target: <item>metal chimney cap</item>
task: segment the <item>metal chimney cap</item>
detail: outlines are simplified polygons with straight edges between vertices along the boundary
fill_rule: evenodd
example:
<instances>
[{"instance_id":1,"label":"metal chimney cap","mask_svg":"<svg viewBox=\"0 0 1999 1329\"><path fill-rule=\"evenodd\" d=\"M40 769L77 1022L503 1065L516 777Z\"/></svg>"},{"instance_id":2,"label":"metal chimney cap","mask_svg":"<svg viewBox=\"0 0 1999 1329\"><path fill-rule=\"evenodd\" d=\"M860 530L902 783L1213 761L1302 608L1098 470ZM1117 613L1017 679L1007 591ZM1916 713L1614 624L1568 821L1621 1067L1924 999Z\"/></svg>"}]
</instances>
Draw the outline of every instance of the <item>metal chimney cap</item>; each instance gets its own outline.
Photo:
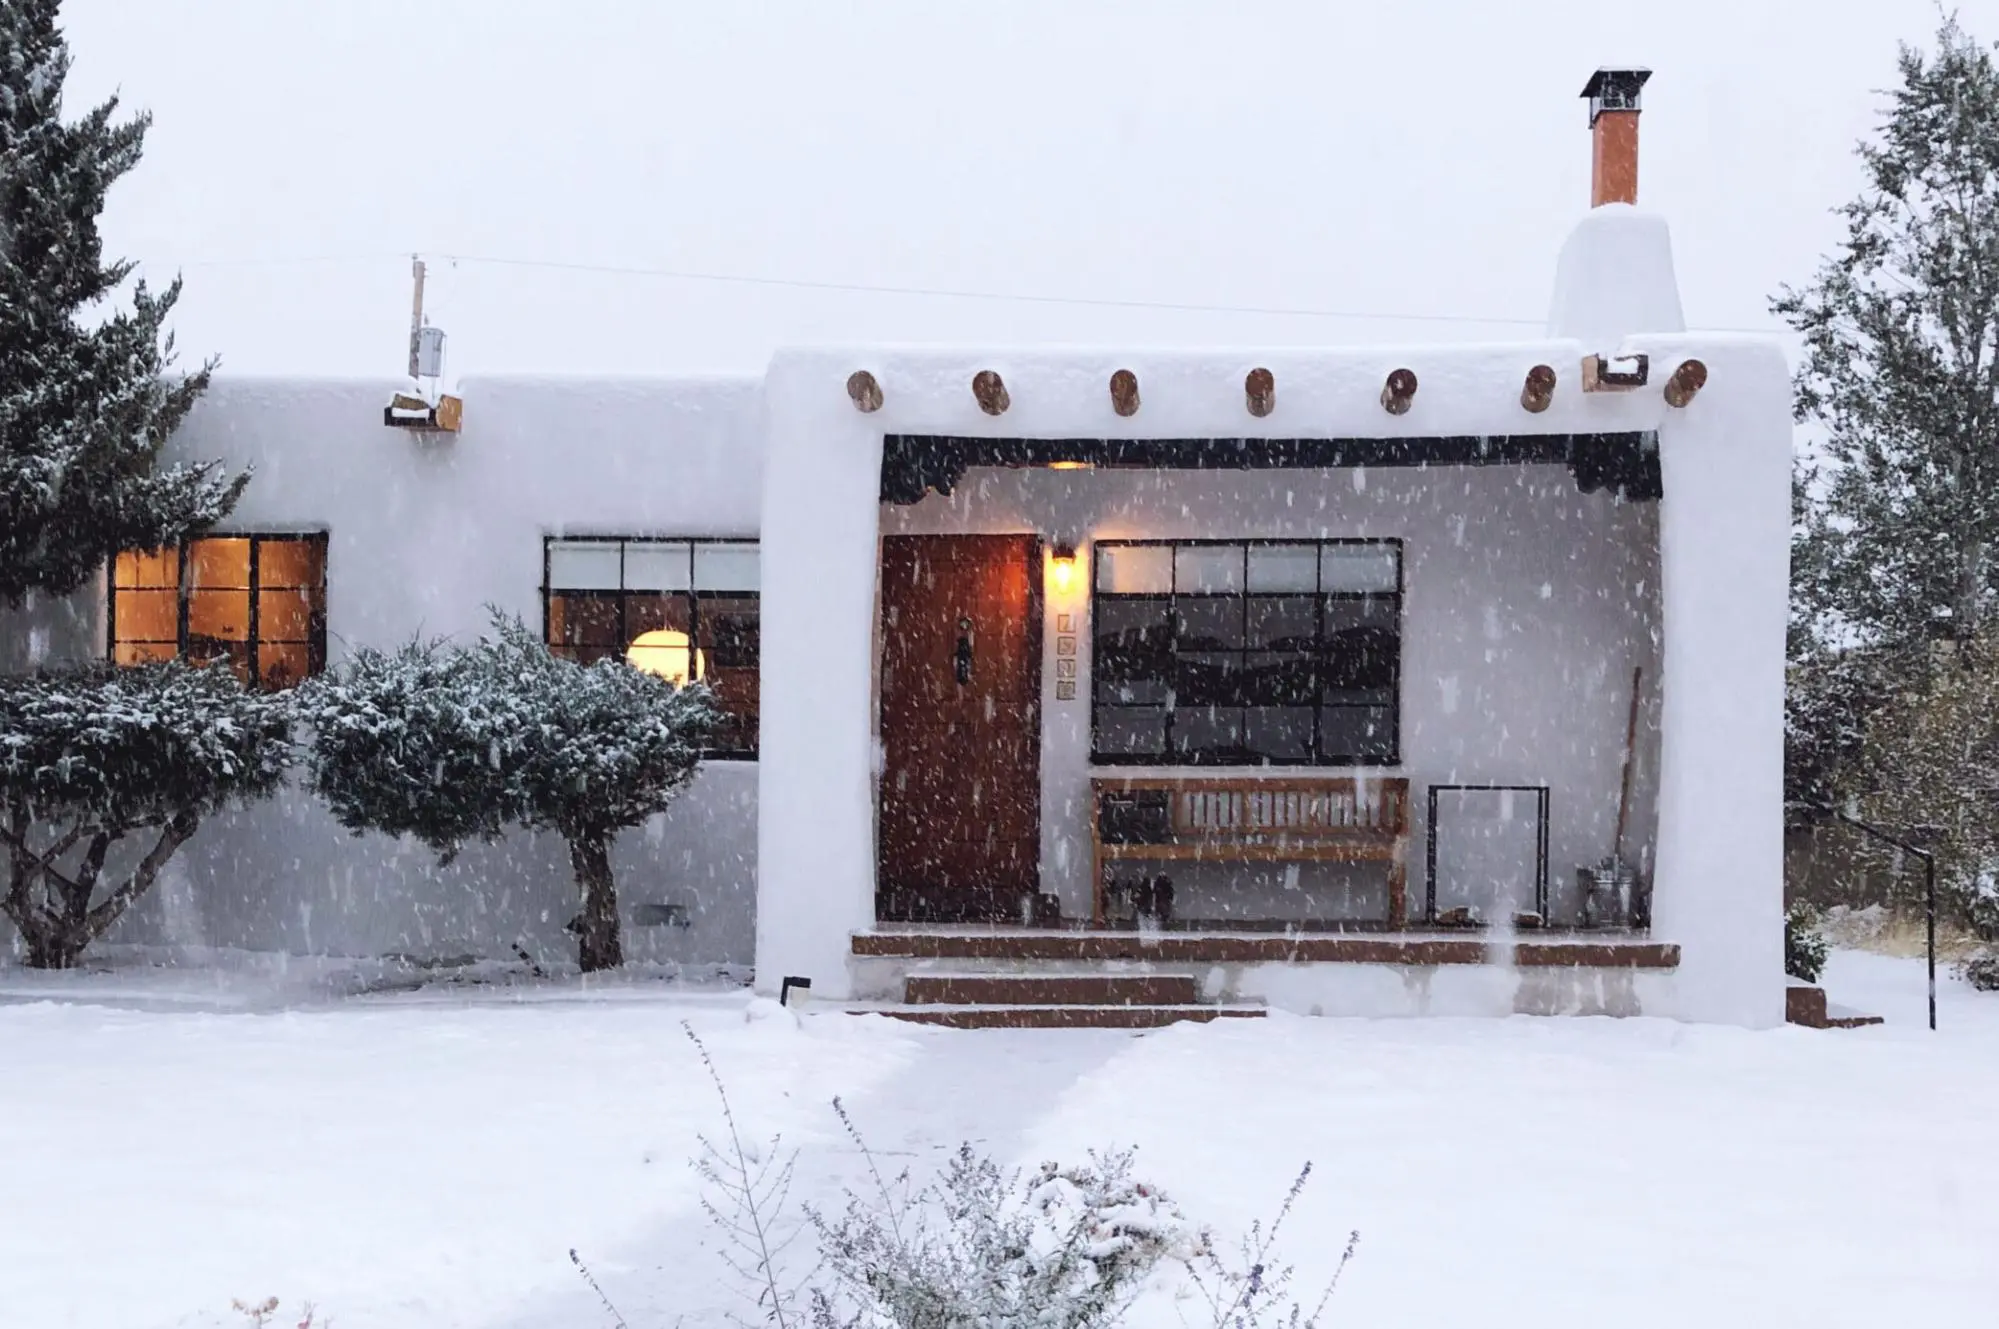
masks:
<instances>
[{"instance_id":1,"label":"metal chimney cap","mask_svg":"<svg viewBox=\"0 0 1999 1329\"><path fill-rule=\"evenodd\" d=\"M1610 94L1623 93L1635 99L1639 91L1652 75L1650 68L1639 66L1607 67L1599 67L1591 76L1579 96L1587 98L1598 98Z\"/></svg>"}]
</instances>

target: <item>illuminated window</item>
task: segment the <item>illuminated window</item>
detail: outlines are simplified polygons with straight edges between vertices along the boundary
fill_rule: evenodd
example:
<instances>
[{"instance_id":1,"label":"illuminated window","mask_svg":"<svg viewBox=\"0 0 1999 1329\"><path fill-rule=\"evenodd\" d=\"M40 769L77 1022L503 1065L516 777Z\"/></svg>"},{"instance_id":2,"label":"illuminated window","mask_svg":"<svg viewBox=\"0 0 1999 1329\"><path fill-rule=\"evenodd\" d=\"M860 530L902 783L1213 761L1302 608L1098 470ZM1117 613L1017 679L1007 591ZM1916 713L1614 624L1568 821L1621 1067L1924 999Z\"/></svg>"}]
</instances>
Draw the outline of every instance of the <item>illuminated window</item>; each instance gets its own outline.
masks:
<instances>
[{"instance_id":1,"label":"illuminated window","mask_svg":"<svg viewBox=\"0 0 1999 1329\"><path fill-rule=\"evenodd\" d=\"M326 535L207 536L154 552L127 551L112 561L109 598L109 652L113 663L124 665L180 657L201 663L227 659L240 677L268 690L284 689L324 669L326 660Z\"/></svg>"},{"instance_id":2,"label":"illuminated window","mask_svg":"<svg viewBox=\"0 0 1999 1329\"><path fill-rule=\"evenodd\" d=\"M699 679L712 689L725 715L724 726L711 741L709 756L750 758L756 755L759 693L759 551L755 542L706 540L649 540L610 537L548 540L545 546L545 640L556 654L585 663L618 656L679 682Z\"/></svg>"}]
</instances>

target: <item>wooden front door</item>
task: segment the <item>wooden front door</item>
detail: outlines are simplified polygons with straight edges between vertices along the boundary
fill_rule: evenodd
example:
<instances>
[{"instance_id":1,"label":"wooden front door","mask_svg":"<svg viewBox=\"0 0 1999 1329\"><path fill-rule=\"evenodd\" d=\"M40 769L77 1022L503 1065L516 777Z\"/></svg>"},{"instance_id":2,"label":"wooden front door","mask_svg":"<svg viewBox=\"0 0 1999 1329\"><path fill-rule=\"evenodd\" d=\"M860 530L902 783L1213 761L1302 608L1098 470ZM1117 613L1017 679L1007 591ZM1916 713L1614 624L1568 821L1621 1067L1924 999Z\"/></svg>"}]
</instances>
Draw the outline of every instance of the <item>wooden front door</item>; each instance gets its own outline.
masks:
<instances>
[{"instance_id":1,"label":"wooden front door","mask_svg":"<svg viewBox=\"0 0 1999 1329\"><path fill-rule=\"evenodd\" d=\"M1032 535L886 537L882 549L881 735L885 754L880 789L877 914L883 920L919 921L1019 920L1024 898L1037 891L1039 846L1040 648L1039 540Z\"/></svg>"}]
</instances>

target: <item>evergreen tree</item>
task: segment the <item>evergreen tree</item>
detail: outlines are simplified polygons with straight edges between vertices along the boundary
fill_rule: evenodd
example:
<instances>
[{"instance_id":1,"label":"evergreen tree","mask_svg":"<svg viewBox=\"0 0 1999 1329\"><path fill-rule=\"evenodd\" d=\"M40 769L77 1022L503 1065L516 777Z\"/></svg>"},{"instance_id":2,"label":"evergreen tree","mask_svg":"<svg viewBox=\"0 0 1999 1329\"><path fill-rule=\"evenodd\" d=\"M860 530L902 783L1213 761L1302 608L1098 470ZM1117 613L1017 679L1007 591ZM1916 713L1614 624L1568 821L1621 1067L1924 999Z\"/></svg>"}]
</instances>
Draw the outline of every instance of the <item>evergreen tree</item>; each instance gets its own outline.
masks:
<instances>
[{"instance_id":1,"label":"evergreen tree","mask_svg":"<svg viewBox=\"0 0 1999 1329\"><path fill-rule=\"evenodd\" d=\"M1801 532L1799 594L1831 640L1895 646L1944 638L1971 641L1992 616L1999 585L1999 76L1991 52L1947 20L1931 53L1904 46L1899 63L1902 82L1876 136L1859 147L1867 184L1861 196L1841 209L1847 237L1805 290L1785 289L1773 307L1804 335L1804 358L1797 380L1799 416L1824 426L1827 473L1819 518Z\"/></svg>"},{"instance_id":2,"label":"evergreen tree","mask_svg":"<svg viewBox=\"0 0 1999 1329\"><path fill-rule=\"evenodd\" d=\"M216 463L156 468L160 448L208 383L212 362L190 375L169 375L174 346L162 328L181 291L179 280L159 294L138 283L129 306L104 317L101 311L133 271L130 262L104 263L97 224L107 189L139 161L149 117L115 120L116 97L71 123L63 122L62 94L71 59L56 22L59 0L0 0L0 602L17 603L32 589L63 596L79 588L119 549L161 547L207 527L229 512L248 477L224 475Z\"/></svg>"},{"instance_id":3,"label":"evergreen tree","mask_svg":"<svg viewBox=\"0 0 1999 1329\"><path fill-rule=\"evenodd\" d=\"M67 969L152 886L163 866L208 815L234 802L267 796L278 787L292 757L287 699L249 689L227 667L199 667L175 661L116 669L105 666L0 678L0 850L6 864L0 910L19 929L29 966Z\"/></svg>"},{"instance_id":4,"label":"evergreen tree","mask_svg":"<svg viewBox=\"0 0 1999 1329\"><path fill-rule=\"evenodd\" d=\"M664 810L693 779L703 742L720 719L708 690L699 684L683 688L614 658L586 666L554 656L519 620L495 615L493 635L470 647L416 642L390 654L362 648L347 665L299 687L296 712L312 733L306 764L309 780L344 827L413 836L448 859L469 839L495 839L510 825L553 830L565 838L582 906L576 926L581 967L587 972L619 966L624 958L610 850L617 835Z\"/></svg>"}]
</instances>

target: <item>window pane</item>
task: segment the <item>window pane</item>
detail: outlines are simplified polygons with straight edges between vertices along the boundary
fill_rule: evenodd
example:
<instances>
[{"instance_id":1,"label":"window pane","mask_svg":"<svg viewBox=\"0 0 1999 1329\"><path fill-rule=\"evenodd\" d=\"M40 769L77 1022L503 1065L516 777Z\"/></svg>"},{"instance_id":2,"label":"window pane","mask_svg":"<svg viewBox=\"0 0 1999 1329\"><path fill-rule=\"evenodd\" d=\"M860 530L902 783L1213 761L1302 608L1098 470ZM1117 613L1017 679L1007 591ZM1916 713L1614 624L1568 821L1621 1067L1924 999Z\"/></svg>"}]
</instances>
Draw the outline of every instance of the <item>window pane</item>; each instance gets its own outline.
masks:
<instances>
[{"instance_id":1,"label":"window pane","mask_svg":"<svg viewBox=\"0 0 1999 1329\"><path fill-rule=\"evenodd\" d=\"M1399 590L1399 555L1396 546L1379 544L1326 545L1322 551L1322 589L1328 592L1353 593L1393 593Z\"/></svg>"},{"instance_id":2,"label":"window pane","mask_svg":"<svg viewBox=\"0 0 1999 1329\"><path fill-rule=\"evenodd\" d=\"M699 591L741 591L754 592L760 589L760 562L759 547L748 544L696 544L694 548L694 586Z\"/></svg>"},{"instance_id":3,"label":"window pane","mask_svg":"<svg viewBox=\"0 0 1999 1329\"><path fill-rule=\"evenodd\" d=\"M1389 697L1395 687L1399 656L1399 633L1393 600L1328 600L1326 607L1327 627L1322 666L1322 680L1327 700L1374 701Z\"/></svg>"},{"instance_id":4,"label":"window pane","mask_svg":"<svg viewBox=\"0 0 1999 1329\"><path fill-rule=\"evenodd\" d=\"M258 634L261 641L287 641L304 643L312 639L315 595L310 591L302 589L265 589L258 594Z\"/></svg>"},{"instance_id":5,"label":"window pane","mask_svg":"<svg viewBox=\"0 0 1999 1329\"><path fill-rule=\"evenodd\" d=\"M1337 760L1386 760L1394 757L1393 709L1389 707L1327 706L1321 710L1322 746L1325 758Z\"/></svg>"},{"instance_id":6,"label":"window pane","mask_svg":"<svg viewBox=\"0 0 1999 1329\"><path fill-rule=\"evenodd\" d=\"M1252 596L1247 603L1246 645L1296 650L1310 649L1317 643L1319 630L1319 602L1317 596L1292 595L1288 596Z\"/></svg>"},{"instance_id":7,"label":"window pane","mask_svg":"<svg viewBox=\"0 0 1999 1329\"><path fill-rule=\"evenodd\" d=\"M691 547L685 542L630 541L625 546L624 585L626 589L645 591L675 591L688 589L691 583Z\"/></svg>"},{"instance_id":8,"label":"window pane","mask_svg":"<svg viewBox=\"0 0 1999 1329\"><path fill-rule=\"evenodd\" d=\"M250 585L250 538L211 537L195 540L190 547L190 585L195 588L248 589Z\"/></svg>"},{"instance_id":9,"label":"window pane","mask_svg":"<svg viewBox=\"0 0 1999 1329\"><path fill-rule=\"evenodd\" d=\"M211 642L247 642L249 635L249 619L250 599L248 590L234 591L198 590L190 593L188 605L188 632L191 657L202 658L196 643Z\"/></svg>"},{"instance_id":10,"label":"window pane","mask_svg":"<svg viewBox=\"0 0 1999 1329\"><path fill-rule=\"evenodd\" d=\"M1273 761L1300 762L1312 757L1313 725L1313 709L1307 707L1251 707L1246 710L1244 747L1255 756Z\"/></svg>"},{"instance_id":11,"label":"window pane","mask_svg":"<svg viewBox=\"0 0 1999 1329\"><path fill-rule=\"evenodd\" d=\"M624 597L626 608L625 634L628 639L620 639L614 620L609 626L607 634L600 634L599 644L612 643L629 646L630 641L649 631L670 630L686 634L692 631L691 598L685 594L663 595L634 594Z\"/></svg>"},{"instance_id":12,"label":"window pane","mask_svg":"<svg viewBox=\"0 0 1999 1329\"><path fill-rule=\"evenodd\" d=\"M112 627L113 640L120 642L140 641L163 642L173 647L178 641L178 591L170 589L118 589L113 602L114 621Z\"/></svg>"},{"instance_id":13,"label":"window pane","mask_svg":"<svg viewBox=\"0 0 1999 1329\"><path fill-rule=\"evenodd\" d=\"M1306 653L1274 653L1252 652L1247 654L1239 685L1240 699L1247 705L1312 705L1317 699L1317 671L1313 655Z\"/></svg>"},{"instance_id":14,"label":"window pane","mask_svg":"<svg viewBox=\"0 0 1999 1329\"><path fill-rule=\"evenodd\" d=\"M325 581L325 544L317 538L264 537L258 540L258 582L262 588L303 587L322 587Z\"/></svg>"},{"instance_id":15,"label":"window pane","mask_svg":"<svg viewBox=\"0 0 1999 1329\"><path fill-rule=\"evenodd\" d=\"M179 588L180 553L177 548L169 547L158 551L128 551L119 554L114 563L113 584L120 589L132 587L148 587Z\"/></svg>"},{"instance_id":16,"label":"window pane","mask_svg":"<svg viewBox=\"0 0 1999 1329\"><path fill-rule=\"evenodd\" d=\"M1129 703L1162 703L1170 700L1173 659L1169 602L1163 598L1108 598L1097 600L1094 609L1094 653L1091 673L1097 697L1102 701Z\"/></svg>"},{"instance_id":17,"label":"window pane","mask_svg":"<svg viewBox=\"0 0 1999 1329\"><path fill-rule=\"evenodd\" d=\"M1097 548L1097 590L1104 593L1163 595L1172 591L1173 549L1169 546L1128 546L1099 544Z\"/></svg>"},{"instance_id":18,"label":"window pane","mask_svg":"<svg viewBox=\"0 0 1999 1329\"><path fill-rule=\"evenodd\" d=\"M1243 658L1240 653L1183 653L1178 658L1177 683L1174 700L1184 715L1186 707L1216 705L1231 706L1240 704Z\"/></svg>"},{"instance_id":19,"label":"window pane","mask_svg":"<svg viewBox=\"0 0 1999 1329\"><path fill-rule=\"evenodd\" d=\"M1175 589L1180 595L1238 593L1243 589L1245 549L1241 546L1180 546L1175 549Z\"/></svg>"},{"instance_id":20,"label":"window pane","mask_svg":"<svg viewBox=\"0 0 1999 1329\"><path fill-rule=\"evenodd\" d=\"M1316 545L1288 545L1262 546L1252 545L1248 551L1248 572L1247 589L1252 592L1315 592L1318 588L1319 551Z\"/></svg>"},{"instance_id":21,"label":"window pane","mask_svg":"<svg viewBox=\"0 0 1999 1329\"><path fill-rule=\"evenodd\" d=\"M1108 756L1164 756L1166 752L1166 716L1163 710L1154 708L1101 707L1097 709L1093 745L1096 753Z\"/></svg>"},{"instance_id":22,"label":"window pane","mask_svg":"<svg viewBox=\"0 0 1999 1329\"><path fill-rule=\"evenodd\" d=\"M710 742L714 750L728 752L754 752L757 745L759 705L759 672L760 636L759 601L752 597L704 597L699 601L698 639L705 661L705 676L728 720Z\"/></svg>"},{"instance_id":23,"label":"window pane","mask_svg":"<svg viewBox=\"0 0 1999 1329\"><path fill-rule=\"evenodd\" d=\"M261 642L257 649L259 680L264 687L275 689L289 688L304 680L310 674L310 649L305 643L283 643Z\"/></svg>"},{"instance_id":24,"label":"window pane","mask_svg":"<svg viewBox=\"0 0 1999 1329\"><path fill-rule=\"evenodd\" d=\"M160 642L137 642L121 640L114 644L112 656L114 663L121 666L132 665L146 662L170 660L178 656L178 643L171 640Z\"/></svg>"},{"instance_id":25,"label":"window pane","mask_svg":"<svg viewBox=\"0 0 1999 1329\"><path fill-rule=\"evenodd\" d=\"M755 670L758 666L760 650L760 601L750 597L703 597L700 602L700 643L711 670Z\"/></svg>"},{"instance_id":26,"label":"window pane","mask_svg":"<svg viewBox=\"0 0 1999 1329\"><path fill-rule=\"evenodd\" d=\"M1175 752L1186 756L1237 759L1246 755L1243 746L1243 711L1237 707L1188 707L1183 705L1176 710L1173 718L1172 745Z\"/></svg>"},{"instance_id":27,"label":"window pane","mask_svg":"<svg viewBox=\"0 0 1999 1329\"><path fill-rule=\"evenodd\" d=\"M250 682L249 661L249 642L233 642L211 639L191 639L184 657L190 662L199 665L227 666L245 683Z\"/></svg>"},{"instance_id":28,"label":"window pane","mask_svg":"<svg viewBox=\"0 0 1999 1329\"><path fill-rule=\"evenodd\" d=\"M618 598L614 595L575 595L551 594L549 604L549 637L551 645L597 648L599 656L604 652L621 653L626 645L620 622ZM580 653L576 658L587 660L599 657Z\"/></svg>"},{"instance_id":29,"label":"window pane","mask_svg":"<svg viewBox=\"0 0 1999 1329\"><path fill-rule=\"evenodd\" d=\"M1244 625L1244 599L1236 596L1217 596L1189 597L1181 596L1173 603L1178 627L1178 648L1183 651L1236 648L1242 644Z\"/></svg>"},{"instance_id":30,"label":"window pane","mask_svg":"<svg viewBox=\"0 0 1999 1329\"><path fill-rule=\"evenodd\" d=\"M548 553L550 588L616 590L619 586L619 544L613 541L589 542L550 542Z\"/></svg>"}]
</instances>

